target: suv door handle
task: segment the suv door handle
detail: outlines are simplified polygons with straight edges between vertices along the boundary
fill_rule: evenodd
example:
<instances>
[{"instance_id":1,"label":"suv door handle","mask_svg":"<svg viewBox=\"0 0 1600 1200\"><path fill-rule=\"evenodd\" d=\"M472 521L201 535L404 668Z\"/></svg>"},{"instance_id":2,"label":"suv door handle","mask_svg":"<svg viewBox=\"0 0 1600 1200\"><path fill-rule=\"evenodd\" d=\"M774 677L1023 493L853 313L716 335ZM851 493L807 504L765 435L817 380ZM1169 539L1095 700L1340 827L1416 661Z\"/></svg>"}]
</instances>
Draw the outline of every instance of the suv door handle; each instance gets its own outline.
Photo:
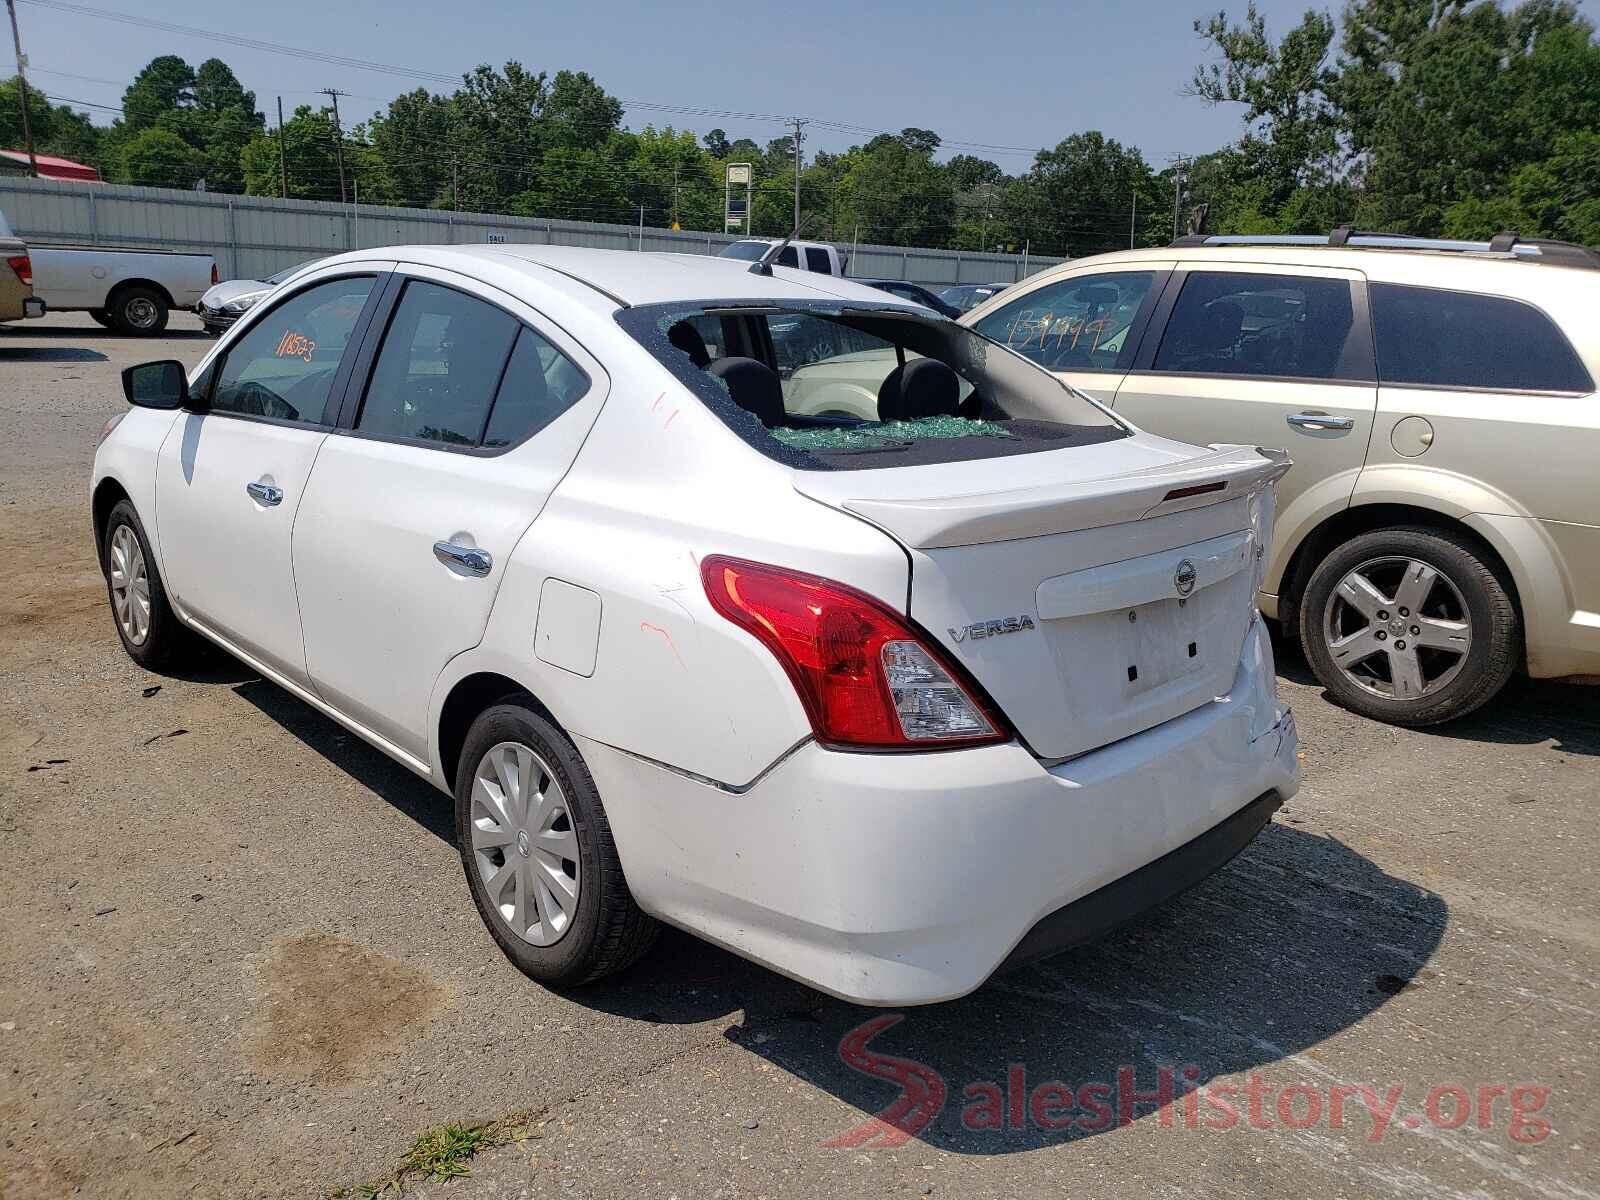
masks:
<instances>
[{"instance_id":1,"label":"suv door handle","mask_svg":"<svg viewBox=\"0 0 1600 1200\"><path fill-rule=\"evenodd\" d=\"M257 482L246 483L245 491L257 502L265 506L275 506L281 503L284 497L282 489L273 485Z\"/></svg>"},{"instance_id":2,"label":"suv door handle","mask_svg":"<svg viewBox=\"0 0 1600 1200\"><path fill-rule=\"evenodd\" d=\"M440 562L453 569L458 569L464 573L476 577L488 576L492 568L493 560L490 552L474 547L464 547L448 541L436 541L433 546L434 555Z\"/></svg>"},{"instance_id":3,"label":"suv door handle","mask_svg":"<svg viewBox=\"0 0 1600 1200\"><path fill-rule=\"evenodd\" d=\"M1352 418L1335 416L1327 413L1307 411L1288 415L1285 420L1293 427L1317 431L1344 431L1354 428L1354 422Z\"/></svg>"}]
</instances>

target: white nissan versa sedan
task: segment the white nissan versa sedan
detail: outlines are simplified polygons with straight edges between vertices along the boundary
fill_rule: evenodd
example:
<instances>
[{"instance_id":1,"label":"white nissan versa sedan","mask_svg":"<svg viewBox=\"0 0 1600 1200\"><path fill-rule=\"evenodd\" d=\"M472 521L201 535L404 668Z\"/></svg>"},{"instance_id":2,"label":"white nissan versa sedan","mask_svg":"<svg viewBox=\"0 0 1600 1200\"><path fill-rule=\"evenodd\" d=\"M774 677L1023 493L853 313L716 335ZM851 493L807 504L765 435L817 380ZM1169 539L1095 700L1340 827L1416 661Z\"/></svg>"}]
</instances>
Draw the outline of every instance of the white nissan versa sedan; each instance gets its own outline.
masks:
<instances>
[{"instance_id":1,"label":"white nissan versa sedan","mask_svg":"<svg viewBox=\"0 0 1600 1200\"><path fill-rule=\"evenodd\" d=\"M294 276L230 330L191 376L171 361L125 371L131 411L108 425L94 463L93 513L118 632L137 662L159 667L200 633L454 796L460 853L474 901L496 941L523 972L550 985L578 984L626 966L665 920L839 997L879 1005L936 1001L972 991L997 969L1077 942L1209 875L1250 840L1298 785L1294 721L1276 699L1271 651L1253 605L1285 457L1246 446L1199 448L1141 433L1020 356L944 318L843 280L726 259L504 245L370 249L324 260ZM784 378L823 349L892 349L873 420L791 414Z\"/></svg>"}]
</instances>

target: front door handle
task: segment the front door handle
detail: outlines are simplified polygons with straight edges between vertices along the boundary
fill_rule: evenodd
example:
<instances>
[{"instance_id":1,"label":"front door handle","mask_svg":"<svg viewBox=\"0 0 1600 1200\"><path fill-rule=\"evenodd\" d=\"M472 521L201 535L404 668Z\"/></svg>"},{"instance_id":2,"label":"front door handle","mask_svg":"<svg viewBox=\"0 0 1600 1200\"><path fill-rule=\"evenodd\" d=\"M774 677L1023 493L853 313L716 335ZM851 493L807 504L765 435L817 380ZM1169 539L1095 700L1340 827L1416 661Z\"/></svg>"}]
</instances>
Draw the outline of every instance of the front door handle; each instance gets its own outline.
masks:
<instances>
[{"instance_id":1,"label":"front door handle","mask_svg":"<svg viewBox=\"0 0 1600 1200\"><path fill-rule=\"evenodd\" d=\"M1335 416L1327 413L1307 411L1288 415L1285 419L1290 426L1316 431L1347 431L1353 429L1355 421L1351 418Z\"/></svg>"},{"instance_id":2,"label":"front door handle","mask_svg":"<svg viewBox=\"0 0 1600 1200\"><path fill-rule=\"evenodd\" d=\"M246 491L255 501L265 506L275 506L281 503L284 497L282 489L276 486L259 482L251 482L246 484Z\"/></svg>"},{"instance_id":3,"label":"front door handle","mask_svg":"<svg viewBox=\"0 0 1600 1200\"><path fill-rule=\"evenodd\" d=\"M475 547L464 547L448 541L436 541L433 546L434 555L440 562L453 569L472 576L479 577L487 576L492 569L493 559L489 552Z\"/></svg>"}]
</instances>

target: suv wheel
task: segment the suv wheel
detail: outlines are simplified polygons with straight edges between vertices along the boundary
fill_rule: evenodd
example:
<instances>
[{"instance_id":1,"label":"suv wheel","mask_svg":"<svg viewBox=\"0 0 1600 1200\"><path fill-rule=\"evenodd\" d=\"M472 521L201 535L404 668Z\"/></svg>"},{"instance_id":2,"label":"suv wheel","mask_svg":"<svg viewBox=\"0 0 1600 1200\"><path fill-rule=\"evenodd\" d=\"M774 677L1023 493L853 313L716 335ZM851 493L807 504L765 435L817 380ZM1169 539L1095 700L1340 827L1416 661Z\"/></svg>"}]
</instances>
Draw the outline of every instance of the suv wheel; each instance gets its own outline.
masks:
<instances>
[{"instance_id":1,"label":"suv wheel","mask_svg":"<svg viewBox=\"0 0 1600 1200\"><path fill-rule=\"evenodd\" d=\"M1354 538L1327 556L1310 576L1300 608L1300 630L1308 660L1316 676L1340 704L1360 714L1397 725L1424 726L1451 720L1479 708L1502 688L1518 662L1521 632L1519 615L1497 571L1482 548L1468 538L1436 529L1407 527L1374 531Z\"/></svg>"},{"instance_id":2,"label":"suv wheel","mask_svg":"<svg viewBox=\"0 0 1600 1200\"><path fill-rule=\"evenodd\" d=\"M455 781L458 848L475 904L494 939L513 964L532 979L550 986L576 986L625 969L650 947L659 927L636 906L627 886L598 791L577 750L558 728L527 706L513 701L490 707L470 726Z\"/></svg>"}]
</instances>

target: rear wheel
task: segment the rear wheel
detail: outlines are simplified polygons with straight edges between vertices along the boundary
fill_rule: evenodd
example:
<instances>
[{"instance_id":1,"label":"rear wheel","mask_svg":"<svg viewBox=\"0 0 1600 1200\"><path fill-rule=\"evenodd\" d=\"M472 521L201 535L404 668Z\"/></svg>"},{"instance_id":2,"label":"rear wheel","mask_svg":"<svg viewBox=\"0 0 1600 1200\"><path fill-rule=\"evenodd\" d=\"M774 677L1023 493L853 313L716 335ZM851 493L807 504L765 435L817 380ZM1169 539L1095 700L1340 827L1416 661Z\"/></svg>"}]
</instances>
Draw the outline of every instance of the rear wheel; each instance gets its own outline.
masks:
<instances>
[{"instance_id":1,"label":"rear wheel","mask_svg":"<svg viewBox=\"0 0 1600 1200\"><path fill-rule=\"evenodd\" d=\"M637 907L628 889L600 797L587 768L568 738L541 714L514 699L487 709L472 723L463 748L455 786L458 847L475 905L494 939L513 964L532 979L550 986L576 986L625 969L649 948L659 927Z\"/></svg>"},{"instance_id":2,"label":"rear wheel","mask_svg":"<svg viewBox=\"0 0 1600 1200\"><path fill-rule=\"evenodd\" d=\"M167 326L169 311L165 299L153 289L137 285L121 289L112 297L108 311L115 327L121 332L132 335L147 336L161 332Z\"/></svg>"},{"instance_id":3,"label":"rear wheel","mask_svg":"<svg viewBox=\"0 0 1600 1200\"><path fill-rule=\"evenodd\" d=\"M143 528L131 502L123 499L114 506L107 520L102 548L102 559L115 626L126 651L142 667L157 669L170 664L192 648L194 638L172 611Z\"/></svg>"},{"instance_id":4,"label":"rear wheel","mask_svg":"<svg viewBox=\"0 0 1600 1200\"><path fill-rule=\"evenodd\" d=\"M1307 658L1318 679L1341 705L1368 717L1404 726L1425 726L1461 717L1487 702L1507 682L1518 660L1521 634L1519 614L1491 558L1474 540L1441 530L1413 527L1379 530L1359 536L1335 550L1313 571L1300 606L1300 631Z\"/></svg>"}]
</instances>

